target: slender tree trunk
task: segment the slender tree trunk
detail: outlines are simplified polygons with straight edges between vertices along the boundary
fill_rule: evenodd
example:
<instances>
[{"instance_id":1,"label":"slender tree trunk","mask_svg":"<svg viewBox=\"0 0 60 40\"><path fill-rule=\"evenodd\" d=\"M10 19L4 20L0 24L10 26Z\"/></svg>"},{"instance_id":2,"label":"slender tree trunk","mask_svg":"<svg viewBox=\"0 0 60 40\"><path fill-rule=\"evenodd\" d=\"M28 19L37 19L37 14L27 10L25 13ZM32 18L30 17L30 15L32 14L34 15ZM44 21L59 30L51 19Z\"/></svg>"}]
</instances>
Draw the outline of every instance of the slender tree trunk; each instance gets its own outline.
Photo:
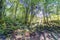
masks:
<instances>
[{"instance_id":1,"label":"slender tree trunk","mask_svg":"<svg viewBox=\"0 0 60 40\"><path fill-rule=\"evenodd\" d=\"M16 2L15 13L15 21L16 19L16 15L18 4L18 2Z\"/></svg>"},{"instance_id":2,"label":"slender tree trunk","mask_svg":"<svg viewBox=\"0 0 60 40\"><path fill-rule=\"evenodd\" d=\"M60 23L59 20L59 1L57 4L57 11L56 9L57 13L56 11L57 15L58 25Z\"/></svg>"},{"instance_id":3,"label":"slender tree trunk","mask_svg":"<svg viewBox=\"0 0 60 40\"><path fill-rule=\"evenodd\" d=\"M33 19L34 15L33 9L34 11L34 5L35 4L31 3L31 13L30 22L30 24Z\"/></svg>"},{"instance_id":4,"label":"slender tree trunk","mask_svg":"<svg viewBox=\"0 0 60 40\"><path fill-rule=\"evenodd\" d=\"M25 24L27 24L28 18L28 9L30 8L26 7L25 14Z\"/></svg>"},{"instance_id":5,"label":"slender tree trunk","mask_svg":"<svg viewBox=\"0 0 60 40\"><path fill-rule=\"evenodd\" d=\"M2 19L2 15L3 9L2 11L3 7L3 0L0 0L0 19Z\"/></svg>"},{"instance_id":6,"label":"slender tree trunk","mask_svg":"<svg viewBox=\"0 0 60 40\"><path fill-rule=\"evenodd\" d=\"M56 20L59 20L59 14L58 11L59 13L58 5L57 3L57 17L58 19Z\"/></svg>"},{"instance_id":7,"label":"slender tree trunk","mask_svg":"<svg viewBox=\"0 0 60 40\"><path fill-rule=\"evenodd\" d=\"M5 10L5 6L4 4L4 9L2 13L3 18L4 20L6 15Z\"/></svg>"},{"instance_id":8,"label":"slender tree trunk","mask_svg":"<svg viewBox=\"0 0 60 40\"><path fill-rule=\"evenodd\" d=\"M44 7L45 14L46 18L46 23L48 23L48 13L47 10L48 12L47 8L48 2L47 4L48 0L45 0Z\"/></svg>"},{"instance_id":9,"label":"slender tree trunk","mask_svg":"<svg viewBox=\"0 0 60 40\"><path fill-rule=\"evenodd\" d=\"M43 13L43 23L45 23L46 22L45 17L44 9L45 8L41 9Z\"/></svg>"},{"instance_id":10,"label":"slender tree trunk","mask_svg":"<svg viewBox=\"0 0 60 40\"><path fill-rule=\"evenodd\" d=\"M2 18L3 8L3 0L0 0L0 25L2 22L2 20L3 16Z\"/></svg>"}]
</instances>

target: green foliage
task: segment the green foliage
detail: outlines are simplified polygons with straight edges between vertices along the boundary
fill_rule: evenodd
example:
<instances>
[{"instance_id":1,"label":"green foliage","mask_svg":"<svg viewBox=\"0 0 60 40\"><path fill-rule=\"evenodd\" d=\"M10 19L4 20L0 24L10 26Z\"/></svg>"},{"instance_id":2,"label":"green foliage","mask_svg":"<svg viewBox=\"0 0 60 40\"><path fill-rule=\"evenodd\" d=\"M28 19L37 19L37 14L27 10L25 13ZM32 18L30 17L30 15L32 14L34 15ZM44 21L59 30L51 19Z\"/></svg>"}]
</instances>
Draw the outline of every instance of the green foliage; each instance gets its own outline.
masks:
<instances>
[{"instance_id":1,"label":"green foliage","mask_svg":"<svg viewBox=\"0 0 60 40\"><path fill-rule=\"evenodd\" d=\"M59 5L60 3L59 3L60 1L59 0L24 0L24 3L20 3L20 1L19 0L8 0L9 1L8 4L6 4L6 1L3 0L0 0L0 34L5 34L5 35L8 35L10 31L13 31L17 29L23 29L25 31L27 28L30 32L33 32L37 30L39 31L48 30L48 31L51 31L51 30L60 30L59 27L60 26L60 22L59 22L60 20L57 19L57 20L51 20L49 21L49 16L52 17L50 16L50 12L53 14L55 13L55 11L57 11L56 14L58 14L59 15L59 12L60 12L59 8L60 9L60 6ZM42 13L44 17L42 19L45 18L48 23L42 24L42 25L36 25L36 26L34 26L36 24L36 22L33 23L33 18L34 20L37 19L36 15L34 14L35 9L37 9L38 8L38 11L43 11L43 13ZM54 6L54 3L56 3L56 1L58 2L58 4L55 4L55 5L57 5L57 6ZM8 4L9 4L10 7L7 8ZM39 4L40 6L37 6ZM58 18L59 16L56 17ZM53 5L52 7L51 5ZM52 12L51 10L53 10ZM4 16L4 14L6 15ZM49 14L48 16L47 14ZM52 15L53 17L54 15ZM35 16L36 18L34 18ZM26 5L26 4L28 4ZM40 5L40 4L42 4ZM29 5L27 6L27 5ZM41 6L41 5L43 5ZM56 8L56 10L55 9ZM42 10L42 9L44 9ZM3 11L3 10L5 10ZM38 21L36 20L36 21ZM10 3L10 4L9 4ZM40 3L40 4L39 3ZM24 5L25 5L25 6ZM26 6L26 7L25 7ZM37 6L37 7L36 6ZM48 7L49 6L49 7ZM4 8L5 7L5 8ZM39 7L39 8L38 7ZM48 7L48 8L47 7ZM37 13L36 13L37 14ZM42 20L43 21L43 20ZM10 34L11 34L11 33Z\"/></svg>"}]
</instances>

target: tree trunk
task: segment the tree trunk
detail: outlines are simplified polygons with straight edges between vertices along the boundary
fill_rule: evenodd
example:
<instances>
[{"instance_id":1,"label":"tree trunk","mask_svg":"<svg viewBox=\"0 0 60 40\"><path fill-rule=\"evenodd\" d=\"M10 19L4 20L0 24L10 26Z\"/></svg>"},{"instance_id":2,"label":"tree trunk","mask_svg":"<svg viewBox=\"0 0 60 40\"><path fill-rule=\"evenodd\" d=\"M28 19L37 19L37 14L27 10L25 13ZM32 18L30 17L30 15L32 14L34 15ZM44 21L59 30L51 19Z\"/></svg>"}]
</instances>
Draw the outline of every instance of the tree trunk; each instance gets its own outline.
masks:
<instances>
[{"instance_id":1,"label":"tree trunk","mask_svg":"<svg viewBox=\"0 0 60 40\"><path fill-rule=\"evenodd\" d=\"M46 23L48 23L48 12L47 8L48 2L47 4L48 0L45 0L44 7L45 14L46 18Z\"/></svg>"},{"instance_id":2,"label":"tree trunk","mask_svg":"<svg viewBox=\"0 0 60 40\"><path fill-rule=\"evenodd\" d=\"M16 3L15 12L15 21L16 19L16 11L17 13L18 2Z\"/></svg>"},{"instance_id":3,"label":"tree trunk","mask_svg":"<svg viewBox=\"0 0 60 40\"><path fill-rule=\"evenodd\" d=\"M28 9L30 8L26 7L25 14L25 24L27 24L28 18Z\"/></svg>"},{"instance_id":4,"label":"tree trunk","mask_svg":"<svg viewBox=\"0 0 60 40\"><path fill-rule=\"evenodd\" d=\"M3 0L0 0L0 24L2 24L2 19L3 7L3 3L4 5Z\"/></svg>"},{"instance_id":5,"label":"tree trunk","mask_svg":"<svg viewBox=\"0 0 60 40\"><path fill-rule=\"evenodd\" d=\"M34 15L33 9L34 11L34 5L35 4L31 3L31 13L30 22L30 24L33 19Z\"/></svg>"},{"instance_id":6,"label":"tree trunk","mask_svg":"<svg viewBox=\"0 0 60 40\"><path fill-rule=\"evenodd\" d=\"M46 22L45 17L44 9L45 8L41 9L43 13L43 23L45 23Z\"/></svg>"}]
</instances>

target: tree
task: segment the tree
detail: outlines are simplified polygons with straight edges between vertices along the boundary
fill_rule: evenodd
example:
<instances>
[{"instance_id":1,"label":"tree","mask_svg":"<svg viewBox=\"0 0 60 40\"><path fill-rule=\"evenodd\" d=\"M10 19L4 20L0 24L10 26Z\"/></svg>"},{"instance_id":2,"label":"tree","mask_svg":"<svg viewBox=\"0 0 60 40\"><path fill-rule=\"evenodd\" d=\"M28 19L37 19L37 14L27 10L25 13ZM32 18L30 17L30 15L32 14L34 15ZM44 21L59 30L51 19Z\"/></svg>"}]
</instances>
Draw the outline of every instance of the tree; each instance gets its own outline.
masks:
<instances>
[{"instance_id":1,"label":"tree","mask_svg":"<svg viewBox=\"0 0 60 40\"><path fill-rule=\"evenodd\" d=\"M40 0L31 0L31 1L30 5L31 9L30 8L31 12L30 22L30 24L33 19L35 14L34 11L36 7L37 4L39 4Z\"/></svg>"},{"instance_id":2,"label":"tree","mask_svg":"<svg viewBox=\"0 0 60 40\"><path fill-rule=\"evenodd\" d=\"M5 27L4 16L3 17L4 13L4 3L5 1L4 0L0 0L0 34L3 34L4 32Z\"/></svg>"},{"instance_id":3,"label":"tree","mask_svg":"<svg viewBox=\"0 0 60 40\"><path fill-rule=\"evenodd\" d=\"M2 18L3 18L2 14L3 12L4 0L0 0L0 25L2 22Z\"/></svg>"}]
</instances>

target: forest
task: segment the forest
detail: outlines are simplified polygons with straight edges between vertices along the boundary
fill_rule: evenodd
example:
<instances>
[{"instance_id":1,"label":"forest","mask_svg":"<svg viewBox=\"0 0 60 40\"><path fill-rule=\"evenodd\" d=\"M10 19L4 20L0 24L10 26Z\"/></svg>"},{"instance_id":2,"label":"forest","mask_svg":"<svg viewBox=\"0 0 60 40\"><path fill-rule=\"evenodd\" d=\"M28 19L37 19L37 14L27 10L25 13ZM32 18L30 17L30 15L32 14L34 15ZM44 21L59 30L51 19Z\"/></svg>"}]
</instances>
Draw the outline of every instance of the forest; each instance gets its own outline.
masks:
<instances>
[{"instance_id":1,"label":"forest","mask_svg":"<svg viewBox=\"0 0 60 40\"><path fill-rule=\"evenodd\" d=\"M40 40L47 40L44 34L46 33L44 32L49 33L52 35L53 39L50 38L50 40L54 40L52 39L56 40L60 40L59 37L60 39L60 0L0 0L0 38L5 38L9 37L10 38L11 37L12 38L16 35L13 34L19 35L17 34L22 35L29 36L27 35L31 36L35 36L36 33L39 34L39 38L41 35L43 35L44 39L41 39L40 37ZM25 39L28 40L30 39ZM14 39L10 39L12 40ZM17 40L16 38L15 40ZM20 40L19 38L18 40Z\"/></svg>"}]
</instances>

